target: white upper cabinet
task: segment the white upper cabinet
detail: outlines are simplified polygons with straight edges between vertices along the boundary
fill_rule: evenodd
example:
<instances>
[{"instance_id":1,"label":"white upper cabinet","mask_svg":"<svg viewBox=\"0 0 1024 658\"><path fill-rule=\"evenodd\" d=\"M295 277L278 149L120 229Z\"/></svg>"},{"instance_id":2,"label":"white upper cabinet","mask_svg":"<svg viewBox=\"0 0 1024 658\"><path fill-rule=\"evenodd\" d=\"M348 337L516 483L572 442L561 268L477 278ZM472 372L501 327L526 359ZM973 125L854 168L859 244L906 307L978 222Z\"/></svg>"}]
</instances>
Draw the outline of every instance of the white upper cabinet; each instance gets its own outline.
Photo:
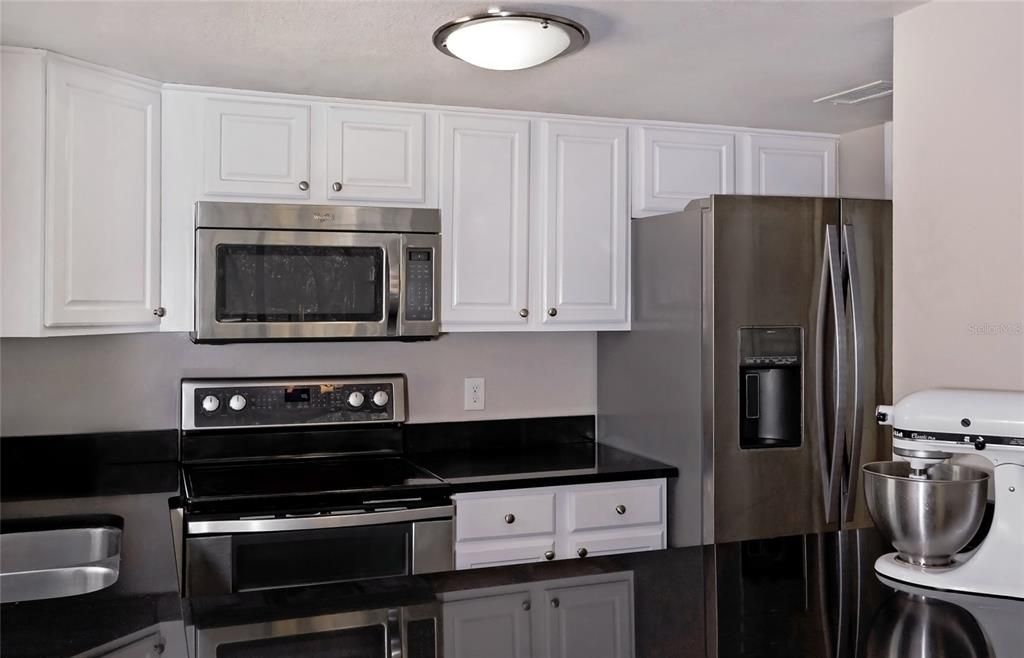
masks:
<instances>
[{"instance_id":1,"label":"white upper cabinet","mask_svg":"<svg viewBox=\"0 0 1024 658\"><path fill-rule=\"evenodd\" d=\"M543 266L543 326L548 329L628 329L628 292L629 218L627 187L627 126L618 124L556 121L542 121L542 157L539 200Z\"/></svg>"},{"instance_id":2,"label":"white upper cabinet","mask_svg":"<svg viewBox=\"0 0 1024 658\"><path fill-rule=\"evenodd\" d=\"M204 183L203 191L206 195L306 199L310 198L310 104L218 98L208 98L205 104L203 160Z\"/></svg>"},{"instance_id":3,"label":"white upper cabinet","mask_svg":"<svg viewBox=\"0 0 1024 658\"><path fill-rule=\"evenodd\" d=\"M727 194L735 191L735 134L727 132L716 132L644 126L634 128L631 133L632 217L642 217L681 210L692 200L715 194Z\"/></svg>"},{"instance_id":4,"label":"white upper cabinet","mask_svg":"<svg viewBox=\"0 0 1024 658\"><path fill-rule=\"evenodd\" d=\"M333 200L350 200L422 203L426 201L425 176L425 142L426 116L425 112L340 106L332 106L327 109L327 198Z\"/></svg>"},{"instance_id":5,"label":"white upper cabinet","mask_svg":"<svg viewBox=\"0 0 1024 658\"><path fill-rule=\"evenodd\" d=\"M72 326L158 325L160 282L160 92L158 84L53 57L47 64L45 250L45 325L49 327Z\"/></svg>"},{"instance_id":6,"label":"white upper cabinet","mask_svg":"<svg viewBox=\"0 0 1024 658\"><path fill-rule=\"evenodd\" d=\"M441 117L442 186L441 197L443 256L442 276L443 292L442 329L464 330L471 325L484 329L514 330L527 327L530 313L528 300L529 238L529 173L530 121L521 119L472 115L447 114Z\"/></svg>"},{"instance_id":7,"label":"white upper cabinet","mask_svg":"<svg viewBox=\"0 0 1024 658\"><path fill-rule=\"evenodd\" d=\"M750 193L760 195L799 196L836 196L836 180L837 140L833 138L795 135L754 134L747 137L749 145L748 154L750 165Z\"/></svg>"}]
</instances>

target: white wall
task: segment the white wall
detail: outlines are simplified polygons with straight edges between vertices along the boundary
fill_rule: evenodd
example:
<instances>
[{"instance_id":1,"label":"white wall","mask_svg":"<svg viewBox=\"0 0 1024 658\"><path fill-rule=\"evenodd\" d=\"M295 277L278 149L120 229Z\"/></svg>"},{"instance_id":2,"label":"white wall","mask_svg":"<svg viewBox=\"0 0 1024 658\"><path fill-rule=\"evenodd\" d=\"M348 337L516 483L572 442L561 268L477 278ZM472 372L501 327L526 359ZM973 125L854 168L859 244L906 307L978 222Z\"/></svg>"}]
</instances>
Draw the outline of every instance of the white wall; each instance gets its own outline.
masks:
<instances>
[{"instance_id":1,"label":"white wall","mask_svg":"<svg viewBox=\"0 0 1024 658\"><path fill-rule=\"evenodd\" d=\"M846 197L877 199L888 199L886 175L889 171L886 144L887 124L879 124L859 130L841 134L839 139L838 158L838 186L839 196Z\"/></svg>"},{"instance_id":2,"label":"white wall","mask_svg":"<svg viewBox=\"0 0 1024 658\"><path fill-rule=\"evenodd\" d=\"M1024 86L1024 3L932 2L896 16L894 27L894 390L896 398L925 387L944 386L1024 389Z\"/></svg>"},{"instance_id":3,"label":"white wall","mask_svg":"<svg viewBox=\"0 0 1024 658\"><path fill-rule=\"evenodd\" d=\"M153 333L32 339L3 339L0 343L0 435L12 435L165 429L178 427L179 381L185 377L239 377L405 373L408 377L410 423L534 416L594 414L596 406L596 341L594 333L498 334L450 334L433 341L412 343L386 342L195 345L183 333ZM463 378L478 375L486 378L486 410L463 412Z\"/></svg>"}]
</instances>

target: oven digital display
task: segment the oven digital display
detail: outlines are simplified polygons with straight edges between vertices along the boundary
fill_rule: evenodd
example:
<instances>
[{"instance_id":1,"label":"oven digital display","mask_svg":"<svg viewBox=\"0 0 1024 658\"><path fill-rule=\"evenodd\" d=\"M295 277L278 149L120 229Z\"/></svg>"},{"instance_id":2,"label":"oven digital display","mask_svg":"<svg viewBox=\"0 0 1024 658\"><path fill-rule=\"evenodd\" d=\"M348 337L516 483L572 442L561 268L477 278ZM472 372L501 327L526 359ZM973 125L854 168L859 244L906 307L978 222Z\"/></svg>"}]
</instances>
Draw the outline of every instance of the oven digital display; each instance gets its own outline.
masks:
<instances>
[{"instance_id":1,"label":"oven digital display","mask_svg":"<svg viewBox=\"0 0 1024 658\"><path fill-rule=\"evenodd\" d=\"M286 403L301 402L310 402L311 398L311 389L307 387L302 388L289 388L284 390L284 399Z\"/></svg>"}]
</instances>

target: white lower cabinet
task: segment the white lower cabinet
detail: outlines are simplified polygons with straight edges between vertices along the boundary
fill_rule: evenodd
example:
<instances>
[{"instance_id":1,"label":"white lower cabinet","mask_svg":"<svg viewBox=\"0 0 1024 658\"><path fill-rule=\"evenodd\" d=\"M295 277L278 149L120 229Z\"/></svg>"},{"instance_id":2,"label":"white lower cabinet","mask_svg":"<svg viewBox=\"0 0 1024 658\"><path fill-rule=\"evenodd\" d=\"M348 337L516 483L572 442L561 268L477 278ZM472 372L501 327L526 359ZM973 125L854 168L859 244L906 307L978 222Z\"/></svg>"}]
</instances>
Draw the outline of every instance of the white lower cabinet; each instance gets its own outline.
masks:
<instances>
[{"instance_id":1,"label":"white lower cabinet","mask_svg":"<svg viewBox=\"0 0 1024 658\"><path fill-rule=\"evenodd\" d=\"M532 657L531 594L527 591L447 602L443 604L443 624L444 652L445 658L528 658Z\"/></svg>"},{"instance_id":2,"label":"white lower cabinet","mask_svg":"<svg viewBox=\"0 0 1024 658\"><path fill-rule=\"evenodd\" d=\"M456 570L661 549L666 547L666 481L662 479L455 494Z\"/></svg>"},{"instance_id":3,"label":"white lower cabinet","mask_svg":"<svg viewBox=\"0 0 1024 658\"><path fill-rule=\"evenodd\" d=\"M633 658L635 643L632 572L620 572L442 594L444 651L446 658Z\"/></svg>"},{"instance_id":4,"label":"white lower cabinet","mask_svg":"<svg viewBox=\"0 0 1024 658\"><path fill-rule=\"evenodd\" d=\"M632 604L632 583L628 579L610 582L550 588L545 591L545 606L548 611L547 644L547 658L625 658L633 655L634 642Z\"/></svg>"}]
</instances>

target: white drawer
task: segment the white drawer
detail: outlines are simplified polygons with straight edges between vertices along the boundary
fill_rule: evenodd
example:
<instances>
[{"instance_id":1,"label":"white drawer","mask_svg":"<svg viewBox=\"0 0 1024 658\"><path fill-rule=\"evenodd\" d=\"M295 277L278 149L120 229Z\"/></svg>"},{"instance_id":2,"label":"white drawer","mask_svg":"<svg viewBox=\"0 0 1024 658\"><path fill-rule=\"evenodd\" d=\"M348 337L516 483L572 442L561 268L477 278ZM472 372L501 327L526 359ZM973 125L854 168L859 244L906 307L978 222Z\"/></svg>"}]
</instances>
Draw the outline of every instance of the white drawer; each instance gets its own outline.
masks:
<instances>
[{"instance_id":1,"label":"white drawer","mask_svg":"<svg viewBox=\"0 0 1024 658\"><path fill-rule=\"evenodd\" d=\"M634 483L619 483L609 486L582 487L568 490L568 522L570 532L626 527L640 525L654 525L663 523L664 480L653 480Z\"/></svg>"},{"instance_id":2,"label":"white drawer","mask_svg":"<svg viewBox=\"0 0 1024 658\"><path fill-rule=\"evenodd\" d=\"M553 534L555 530L555 492L519 494L477 498L456 498L456 541L515 537L544 534Z\"/></svg>"},{"instance_id":3,"label":"white drawer","mask_svg":"<svg viewBox=\"0 0 1024 658\"><path fill-rule=\"evenodd\" d=\"M567 554L559 557L571 558L592 557L622 553L655 550L665 548L665 531L660 525L651 527L632 528L616 532L586 533L573 534L569 539Z\"/></svg>"},{"instance_id":4,"label":"white drawer","mask_svg":"<svg viewBox=\"0 0 1024 658\"><path fill-rule=\"evenodd\" d=\"M553 536L546 538L500 542L489 542L462 544L455 544L455 563L458 570L548 561L547 555L554 559L555 544Z\"/></svg>"}]
</instances>

